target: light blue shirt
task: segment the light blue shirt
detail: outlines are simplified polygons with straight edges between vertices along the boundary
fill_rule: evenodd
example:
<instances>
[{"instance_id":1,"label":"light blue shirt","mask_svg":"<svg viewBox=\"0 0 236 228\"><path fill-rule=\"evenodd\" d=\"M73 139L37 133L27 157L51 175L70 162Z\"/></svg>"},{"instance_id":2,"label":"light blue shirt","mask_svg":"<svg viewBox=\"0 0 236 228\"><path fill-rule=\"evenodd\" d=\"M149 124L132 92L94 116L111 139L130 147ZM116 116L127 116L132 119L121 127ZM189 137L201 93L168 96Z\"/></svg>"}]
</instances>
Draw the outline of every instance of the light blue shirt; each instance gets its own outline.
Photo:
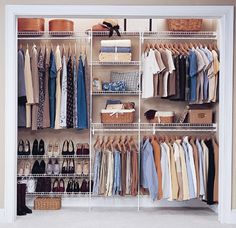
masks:
<instances>
[{"instance_id":1,"label":"light blue shirt","mask_svg":"<svg viewBox=\"0 0 236 228\"><path fill-rule=\"evenodd\" d=\"M152 200L155 200L157 196L158 190L158 178L155 166L154 158L153 153L153 148L149 140L147 138L142 147L141 154L141 160L142 158L141 165L141 184L144 188L148 188L150 195Z\"/></svg>"},{"instance_id":2,"label":"light blue shirt","mask_svg":"<svg viewBox=\"0 0 236 228\"><path fill-rule=\"evenodd\" d=\"M121 152L117 150L114 153L114 172L113 189L113 195L118 194L121 189Z\"/></svg>"},{"instance_id":3,"label":"light blue shirt","mask_svg":"<svg viewBox=\"0 0 236 228\"><path fill-rule=\"evenodd\" d=\"M188 153L188 149L186 144L184 141L182 144L185 154L186 165L187 171L188 180L189 190L189 198L191 199L195 198L194 186L192 174L190 163L190 158Z\"/></svg>"}]
</instances>

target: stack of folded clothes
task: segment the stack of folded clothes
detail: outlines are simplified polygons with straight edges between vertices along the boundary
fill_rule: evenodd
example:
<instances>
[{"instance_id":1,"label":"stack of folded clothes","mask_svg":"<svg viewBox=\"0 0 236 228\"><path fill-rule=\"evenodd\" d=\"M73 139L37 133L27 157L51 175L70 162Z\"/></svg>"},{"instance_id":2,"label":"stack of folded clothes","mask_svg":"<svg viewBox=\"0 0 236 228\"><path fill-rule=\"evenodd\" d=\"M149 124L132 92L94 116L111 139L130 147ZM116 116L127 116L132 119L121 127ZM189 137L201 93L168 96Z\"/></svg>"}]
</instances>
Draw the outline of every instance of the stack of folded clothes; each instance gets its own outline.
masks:
<instances>
[{"instance_id":1,"label":"stack of folded clothes","mask_svg":"<svg viewBox=\"0 0 236 228\"><path fill-rule=\"evenodd\" d=\"M101 48L99 56L99 61L104 62L110 62L114 61L125 62L130 62L131 60L131 40L127 39L125 40L101 40Z\"/></svg>"}]
</instances>

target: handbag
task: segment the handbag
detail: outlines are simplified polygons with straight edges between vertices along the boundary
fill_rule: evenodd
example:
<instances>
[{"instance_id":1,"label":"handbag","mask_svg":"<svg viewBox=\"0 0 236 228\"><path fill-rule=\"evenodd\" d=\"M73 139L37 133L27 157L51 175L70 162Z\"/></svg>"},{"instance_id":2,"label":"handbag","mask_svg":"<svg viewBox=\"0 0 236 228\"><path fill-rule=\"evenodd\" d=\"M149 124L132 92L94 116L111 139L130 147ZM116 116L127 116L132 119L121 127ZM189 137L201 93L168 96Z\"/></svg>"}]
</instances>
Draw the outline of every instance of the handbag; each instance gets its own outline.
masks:
<instances>
[{"instance_id":1,"label":"handbag","mask_svg":"<svg viewBox=\"0 0 236 228\"><path fill-rule=\"evenodd\" d=\"M30 193L34 193L35 192L36 186L35 179L34 178L30 178L30 180L29 178L26 184L27 188L27 192Z\"/></svg>"}]
</instances>

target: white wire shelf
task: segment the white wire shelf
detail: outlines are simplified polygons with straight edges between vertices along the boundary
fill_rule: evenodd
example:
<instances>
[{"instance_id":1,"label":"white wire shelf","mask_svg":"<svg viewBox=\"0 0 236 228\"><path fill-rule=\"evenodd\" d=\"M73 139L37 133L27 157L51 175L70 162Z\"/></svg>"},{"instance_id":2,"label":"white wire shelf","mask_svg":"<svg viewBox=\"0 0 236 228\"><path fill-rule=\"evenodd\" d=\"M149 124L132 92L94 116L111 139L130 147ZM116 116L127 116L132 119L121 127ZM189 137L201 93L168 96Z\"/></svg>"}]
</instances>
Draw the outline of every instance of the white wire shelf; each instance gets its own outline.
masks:
<instances>
[{"instance_id":1,"label":"white wire shelf","mask_svg":"<svg viewBox=\"0 0 236 228\"><path fill-rule=\"evenodd\" d=\"M63 178L69 177L74 178L72 177L77 178L89 178L89 174L87 175L69 174L57 174L59 175L54 174L48 175L50 174L37 174L21 175L17 174L17 177L22 178L29 178L44 177L48 177Z\"/></svg>"},{"instance_id":2,"label":"white wire shelf","mask_svg":"<svg viewBox=\"0 0 236 228\"><path fill-rule=\"evenodd\" d=\"M213 31L159 31L157 32L145 32L141 35L144 36L141 38L146 39L211 39L216 40L217 38L217 33Z\"/></svg>"},{"instance_id":3,"label":"white wire shelf","mask_svg":"<svg viewBox=\"0 0 236 228\"><path fill-rule=\"evenodd\" d=\"M18 32L18 40L33 40L38 39L43 40L43 39L47 40L56 39L64 39L68 40L73 39L89 39L92 37L85 33L78 33L69 31L65 32L61 31L51 31L53 32L47 31L29 32L25 31L27 32Z\"/></svg>"},{"instance_id":4,"label":"white wire shelf","mask_svg":"<svg viewBox=\"0 0 236 228\"><path fill-rule=\"evenodd\" d=\"M88 31L85 33L89 34L93 34L91 35L97 37L102 36L109 36L109 31ZM119 31L121 36L138 36L136 37L140 36L141 33L139 32L133 32L123 31ZM114 30L112 37L119 37L115 31Z\"/></svg>"},{"instance_id":5,"label":"white wire shelf","mask_svg":"<svg viewBox=\"0 0 236 228\"><path fill-rule=\"evenodd\" d=\"M130 62L126 61L116 61L106 62L96 61L92 61L92 62L91 64L95 66L99 66L104 65L104 66L107 65L130 65L139 66L141 62L139 61L128 61Z\"/></svg>"},{"instance_id":6,"label":"white wire shelf","mask_svg":"<svg viewBox=\"0 0 236 228\"><path fill-rule=\"evenodd\" d=\"M124 96L126 95L137 96L142 93L139 91L101 91L99 92L92 92L92 95L98 96L101 95L99 96L105 95L103 96L112 95L124 95Z\"/></svg>"},{"instance_id":7,"label":"white wire shelf","mask_svg":"<svg viewBox=\"0 0 236 228\"><path fill-rule=\"evenodd\" d=\"M52 158L50 159L61 159L70 158L74 159L72 158L79 159L88 159L91 157L88 155L77 155L65 156L61 155L57 156L39 155L18 155L18 159L41 159L43 158L48 159Z\"/></svg>"},{"instance_id":8,"label":"white wire shelf","mask_svg":"<svg viewBox=\"0 0 236 228\"><path fill-rule=\"evenodd\" d=\"M74 192L34 192L32 193L26 193L27 196L43 196L58 197L58 196L65 197L87 197L91 194L90 193Z\"/></svg>"},{"instance_id":9,"label":"white wire shelf","mask_svg":"<svg viewBox=\"0 0 236 228\"><path fill-rule=\"evenodd\" d=\"M91 126L93 134L94 132L111 131L113 132L118 131L118 132L123 131L137 131L135 132L142 131L184 131L209 132L213 132L217 131L217 124L213 123L214 124L200 124L180 123L162 123L158 124L158 123L154 124L150 123L143 123L117 124L110 124L96 123L92 123Z\"/></svg>"}]
</instances>

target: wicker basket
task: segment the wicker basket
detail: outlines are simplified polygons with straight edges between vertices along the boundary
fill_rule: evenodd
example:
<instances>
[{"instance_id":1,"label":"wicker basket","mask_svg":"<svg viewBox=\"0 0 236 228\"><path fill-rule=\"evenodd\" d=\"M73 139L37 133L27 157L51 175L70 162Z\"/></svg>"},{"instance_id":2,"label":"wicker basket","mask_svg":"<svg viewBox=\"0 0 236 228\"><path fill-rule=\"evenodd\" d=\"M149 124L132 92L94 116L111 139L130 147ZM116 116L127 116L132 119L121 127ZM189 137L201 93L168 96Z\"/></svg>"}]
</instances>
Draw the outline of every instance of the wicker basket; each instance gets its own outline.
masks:
<instances>
[{"instance_id":1,"label":"wicker basket","mask_svg":"<svg viewBox=\"0 0 236 228\"><path fill-rule=\"evenodd\" d=\"M104 123L133 123L135 118L135 110L133 109L129 110L123 109L125 110L102 110L101 113L101 122Z\"/></svg>"},{"instance_id":2,"label":"wicker basket","mask_svg":"<svg viewBox=\"0 0 236 228\"><path fill-rule=\"evenodd\" d=\"M61 209L61 198L59 197L37 197L34 201L34 209L37 210L57 210Z\"/></svg>"},{"instance_id":3,"label":"wicker basket","mask_svg":"<svg viewBox=\"0 0 236 228\"><path fill-rule=\"evenodd\" d=\"M193 110L189 110L188 117L188 122L192 124L210 124L212 123L213 113L211 109L191 109Z\"/></svg>"},{"instance_id":4,"label":"wicker basket","mask_svg":"<svg viewBox=\"0 0 236 228\"><path fill-rule=\"evenodd\" d=\"M200 31L202 27L202 19L167 19L168 30L169 29L171 31Z\"/></svg>"},{"instance_id":5,"label":"wicker basket","mask_svg":"<svg viewBox=\"0 0 236 228\"><path fill-rule=\"evenodd\" d=\"M174 119L175 115L174 112L157 112L155 117L148 122L153 123L174 123Z\"/></svg>"}]
</instances>

